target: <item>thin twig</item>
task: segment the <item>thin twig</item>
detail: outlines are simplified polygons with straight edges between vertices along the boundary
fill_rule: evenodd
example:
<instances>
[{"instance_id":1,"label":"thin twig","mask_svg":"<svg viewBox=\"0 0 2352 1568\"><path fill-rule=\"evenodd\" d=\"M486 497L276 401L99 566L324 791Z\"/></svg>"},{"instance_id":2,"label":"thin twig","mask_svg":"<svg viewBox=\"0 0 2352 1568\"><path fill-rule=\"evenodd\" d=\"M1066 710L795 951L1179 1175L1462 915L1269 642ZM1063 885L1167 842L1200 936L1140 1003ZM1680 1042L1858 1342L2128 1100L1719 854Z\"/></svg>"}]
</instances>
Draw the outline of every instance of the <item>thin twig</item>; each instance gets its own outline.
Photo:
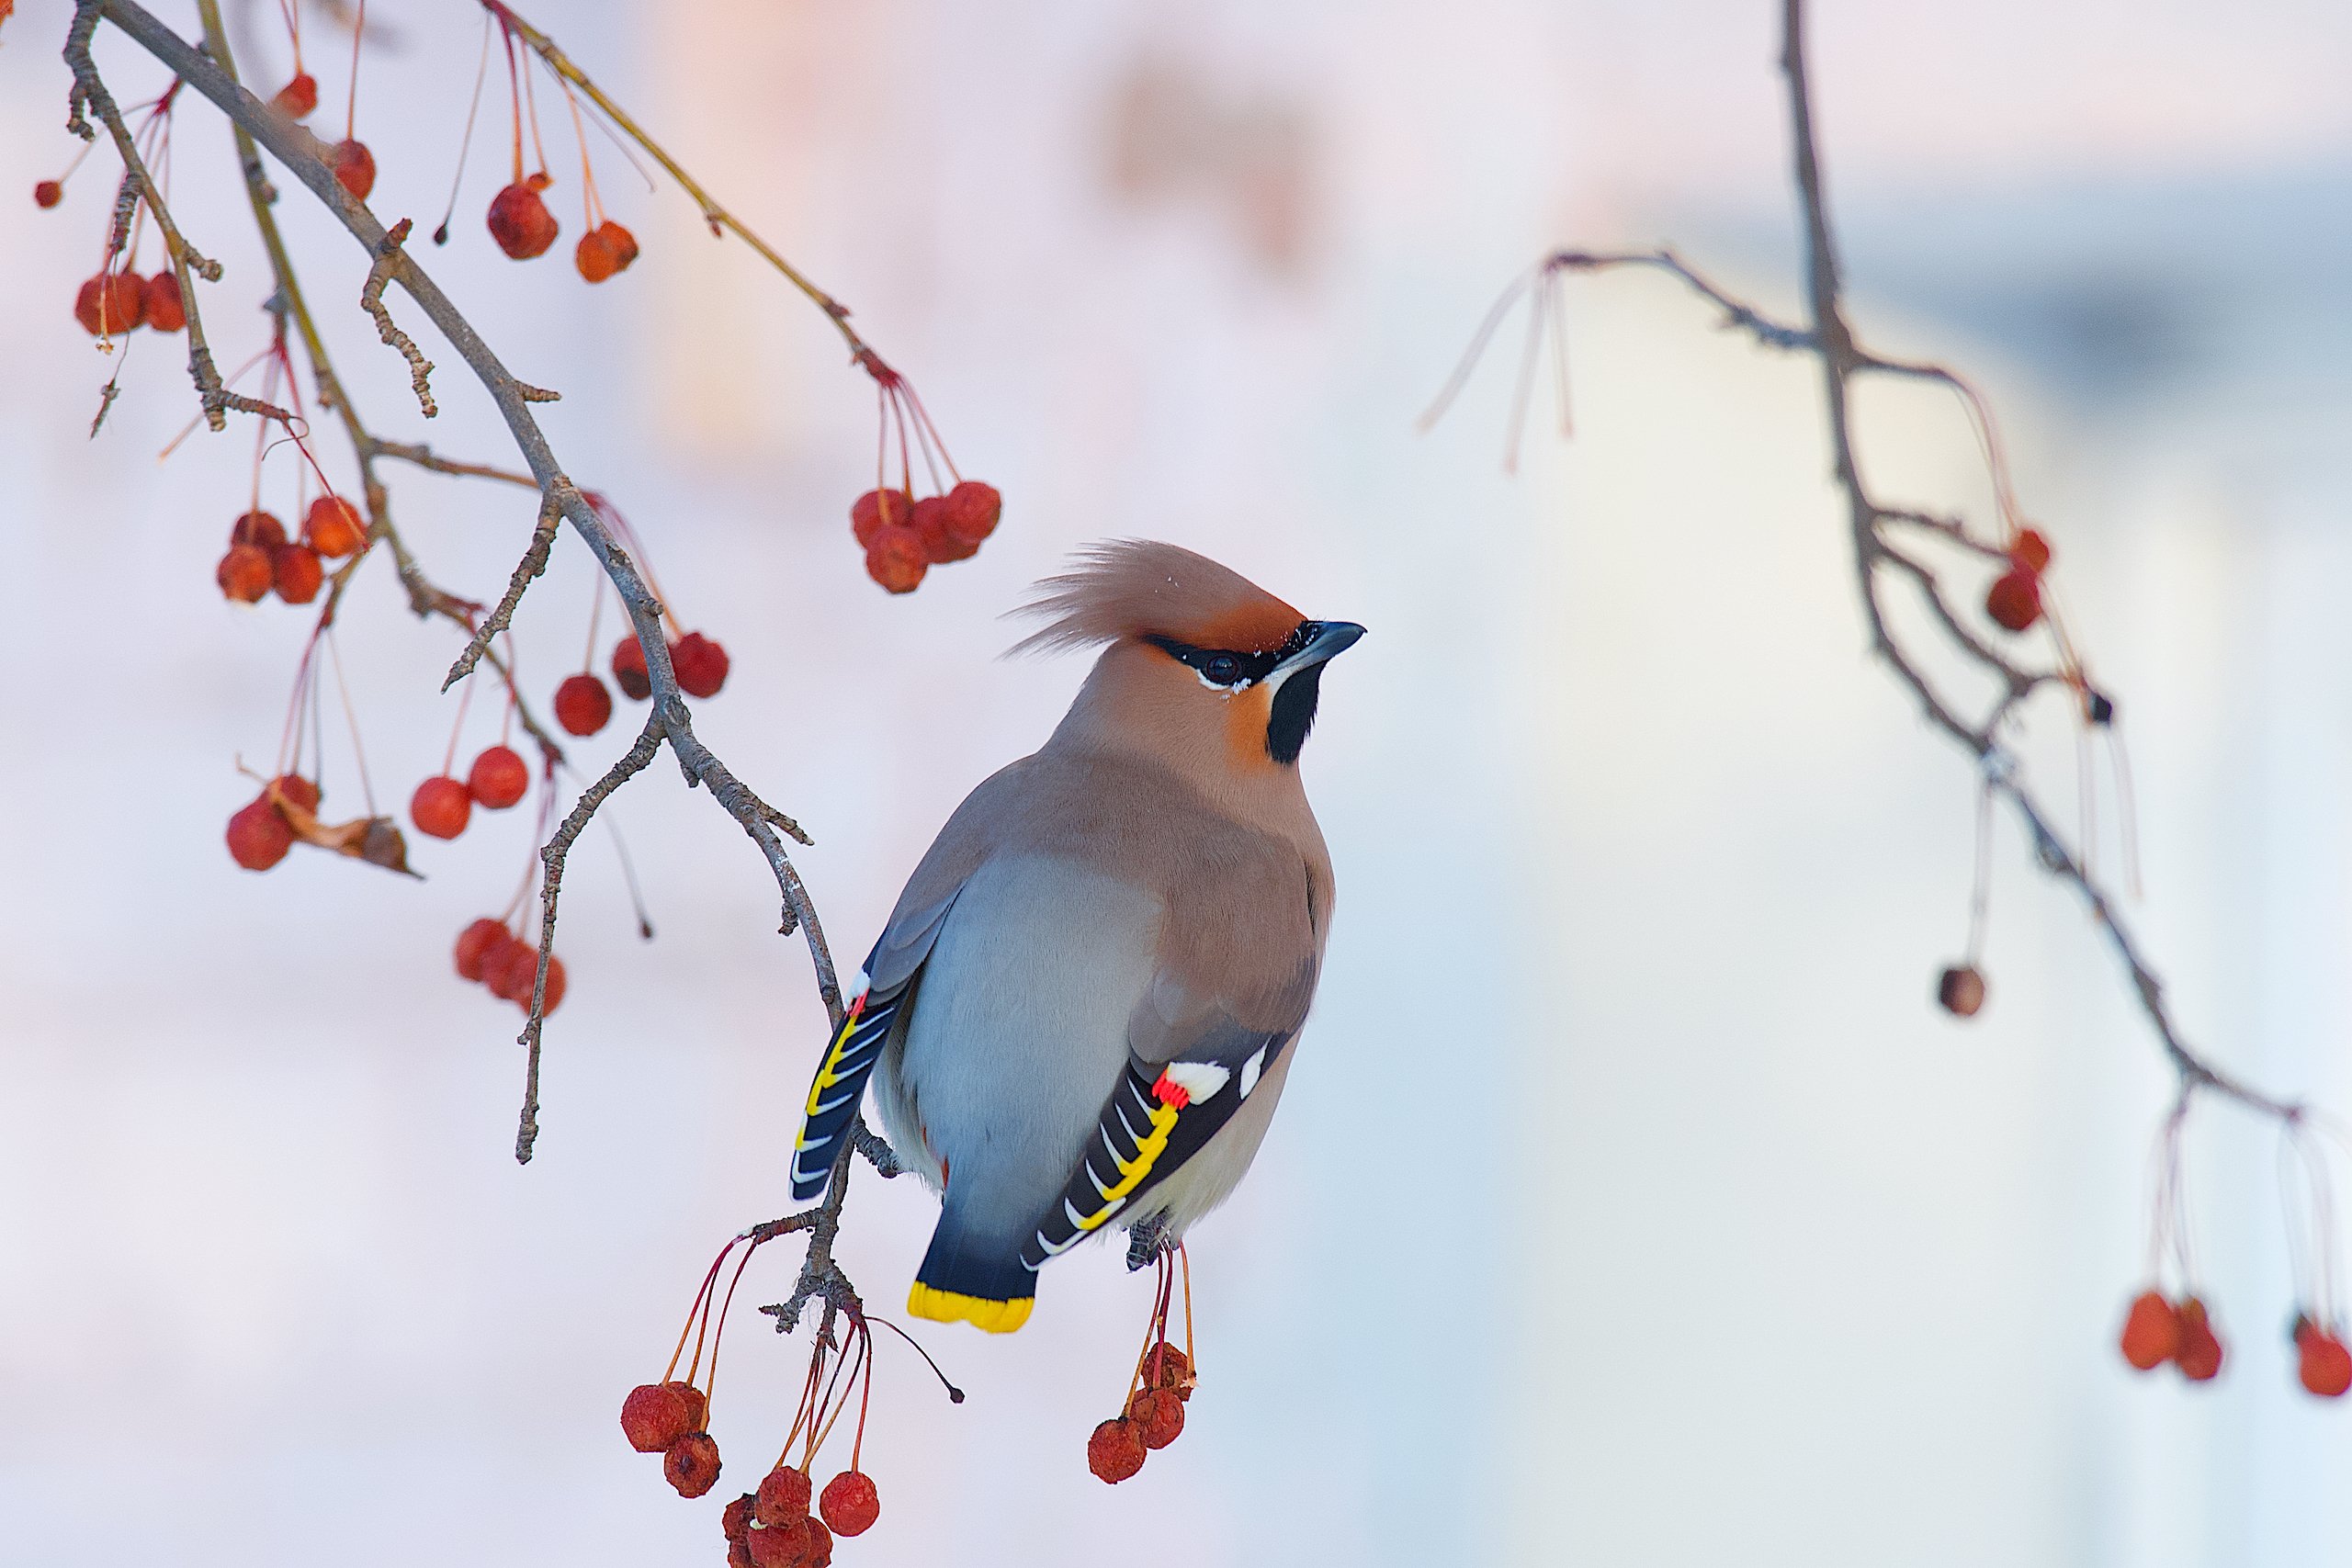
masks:
<instances>
[{"instance_id":1,"label":"thin twig","mask_svg":"<svg viewBox=\"0 0 2352 1568\"><path fill-rule=\"evenodd\" d=\"M471 672L497 636L506 628L527 586L545 570L561 519L560 508L544 497L529 546L514 570L505 594L471 637L445 679L443 692Z\"/></svg>"},{"instance_id":2,"label":"thin twig","mask_svg":"<svg viewBox=\"0 0 2352 1568\"><path fill-rule=\"evenodd\" d=\"M575 85L624 134L648 152L698 205L714 235L723 230L735 233L787 279L828 317L851 348L853 359L865 364L872 352L849 323L850 310L810 280L718 202L666 150L657 143L548 36L498 0L483 0L485 7L561 77Z\"/></svg>"},{"instance_id":3,"label":"thin twig","mask_svg":"<svg viewBox=\"0 0 2352 1568\"><path fill-rule=\"evenodd\" d=\"M156 220L181 296L188 353L188 369L209 427L217 433L226 429L226 413L237 406L254 412L266 407L226 393L206 338L194 281L196 276L216 283L223 273L220 264L196 251L177 226L116 104L96 70L89 49L98 17L98 0L77 0L75 18L70 28L64 56L74 77L68 123L86 139L94 135L82 114L85 105L98 114L126 166L125 191L134 190ZM110 383L93 429L94 435L114 399L116 388ZM119 237L109 252L121 248Z\"/></svg>"},{"instance_id":4,"label":"thin twig","mask_svg":"<svg viewBox=\"0 0 2352 1568\"><path fill-rule=\"evenodd\" d=\"M541 890L541 919L537 973L527 1019L520 1041L526 1052L525 1099L518 1121L515 1153L518 1163L529 1163L537 1134L538 1089L546 980L552 953L561 882L570 849L598 810L626 782L648 766L658 753L663 736L662 716L657 708L630 749L582 794L540 852L544 870Z\"/></svg>"},{"instance_id":5,"label":"thin twig","mask_svg":"<svg viewBox=\"0 0 2352 1568\"><path fill-rule=\"evenodd\" d=\"M427 378L434 367L408 334L398 327L381 299L399 252L412 228L412 220L404 217L397 221L379 243L360 297L360 303L374 320L381 342L400 352L410 366L413 388L425 418L438 415Z\"/></svg>"},{"instance_id":6,"label":"thin twig","mask_svg":"<svg viewBox=\"0 0 2352 1568\"><path fill-rule=\"evenodd\" d=\"M1894 513L1874 502L1859 470L1851 430L1851 377L1859 370L1878 370L1937 380L1974 397L1963 380L1940 367L1886 360L1858 349L1844 314L1840 278L1820 166L1805 57L1804 0L1783 0L1783 67L1792 127L1795 182L1804 220L1811 344L1821 363L1835 477L1846 497L1858 589L1874 652L1914 694L1925 716L1975 757L1993 790L2009 802L2022 822L2045 871L2075 888L2109 939L2157 1038L2182 1081L2183 1093L2205 1087L2261 1113L2291 1121L2301 1107L2260 1092L2212 1066L2182 1040L2156 977L2109 894L2057 837L2047 814L1990 729L1971 728L1943 702L1888 631L1875 563L1894 560L1928 589L1929 604L1939 605L1931 574L1885 547L1878 530L1886 520L1917 521L1917 513ZM1975 408L2001 487L2006 490L2006 468L1979 402ZM2012 667L1972 639L1962 639L1972 653L2007 671ZM2021 673L2011 670L2013 704Z\"/></svg>"},{"instance_id":7,"label":"thin twig","mask_svg":"<svg viewBox=\"0 0 2352 1568\"><path fill-rule=\"evenodd\" d=\"M487 479L537 491L539 482L530 475L488 465L469 463L439 457L424 444L377 440L370 443L373 456L394 459L432 471L452 476Z\"/></svg>"}]
</instances>

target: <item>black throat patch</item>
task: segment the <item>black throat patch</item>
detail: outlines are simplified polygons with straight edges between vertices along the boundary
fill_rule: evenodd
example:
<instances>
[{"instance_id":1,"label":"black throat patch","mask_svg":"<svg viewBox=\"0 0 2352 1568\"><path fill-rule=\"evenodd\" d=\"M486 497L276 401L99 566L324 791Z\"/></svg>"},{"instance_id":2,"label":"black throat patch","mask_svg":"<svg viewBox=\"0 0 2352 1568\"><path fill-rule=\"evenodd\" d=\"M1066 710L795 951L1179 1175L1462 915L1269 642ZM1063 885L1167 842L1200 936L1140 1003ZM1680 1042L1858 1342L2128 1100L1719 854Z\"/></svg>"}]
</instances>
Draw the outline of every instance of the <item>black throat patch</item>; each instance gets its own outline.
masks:
<instances>
[{"instance_id":1,"label":"black throat patch","mask_svg":"<svg viewBox=\"0 0 2352 1568\"><path fill-rule=\"evenodd\" d=\"M1289 676L1275 694L1272 703L1266 742L1269 756L1279 764L1295 765L1315 721L1319 696L1319 681L1325 665L1317 662Z\"/></svg>"}]
</instances>

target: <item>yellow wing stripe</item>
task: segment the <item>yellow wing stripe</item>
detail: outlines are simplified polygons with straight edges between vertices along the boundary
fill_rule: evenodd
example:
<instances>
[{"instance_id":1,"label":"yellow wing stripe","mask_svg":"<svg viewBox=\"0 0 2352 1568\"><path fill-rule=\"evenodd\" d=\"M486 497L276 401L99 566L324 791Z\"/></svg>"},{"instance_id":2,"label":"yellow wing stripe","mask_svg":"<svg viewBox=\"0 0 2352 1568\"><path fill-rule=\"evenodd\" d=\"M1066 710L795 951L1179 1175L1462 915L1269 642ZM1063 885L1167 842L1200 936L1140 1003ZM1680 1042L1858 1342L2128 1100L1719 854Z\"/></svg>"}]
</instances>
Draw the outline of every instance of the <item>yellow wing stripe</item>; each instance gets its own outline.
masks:
<instances>
[{"instance_id":1,"label":"yellow wing stripe","mask_svg":"<svg viewBox=\"0 0 2352 1568\"><path fill-rule=\"evenodd\" d=\"M996 1300L935 1289L918 1281L911 1286L907 1308L912 1316L941 1322L967 1321L986 1332L1009 1334L1020 1328L1028 1317L1034 1304L1034 1297Z\"/></svg>"},{"instance_id":2,"label":"yellow wing stripe","mask_svg":"<svg viewBox=\"0 0 2352 1568\"><path fill-rule=\"evenodd\" d=\"M796 1151L808 1146L805 1141L807 1120L817 1116L823 1091L840 1083L836 1070L863 1014L865 998L862 995L854 1004L828 1052L825 1061L812 1084L805 1109L802 1134L796 1141Z\"/></svg>"},{"instance_id":3,"label":"yellow wing stripe","mask_svg":"<svg viewBox=\"0 0 2352 1568\"><path fill-rule=\"evenodd\" d=\"M1102 1206L1077 1222L1080 1232L1091 1232L1112 1218L1124 1200L1144 1180L1165 1146L1180 1115L1177 1107L1159 1102L1150 1109L1150 1133L1138 1142L1134 1160L1120 1160L1114 1153L1114 1162L1121 1173L1121 1179L1102 1193Z\"/></svg>"}]
</instances>

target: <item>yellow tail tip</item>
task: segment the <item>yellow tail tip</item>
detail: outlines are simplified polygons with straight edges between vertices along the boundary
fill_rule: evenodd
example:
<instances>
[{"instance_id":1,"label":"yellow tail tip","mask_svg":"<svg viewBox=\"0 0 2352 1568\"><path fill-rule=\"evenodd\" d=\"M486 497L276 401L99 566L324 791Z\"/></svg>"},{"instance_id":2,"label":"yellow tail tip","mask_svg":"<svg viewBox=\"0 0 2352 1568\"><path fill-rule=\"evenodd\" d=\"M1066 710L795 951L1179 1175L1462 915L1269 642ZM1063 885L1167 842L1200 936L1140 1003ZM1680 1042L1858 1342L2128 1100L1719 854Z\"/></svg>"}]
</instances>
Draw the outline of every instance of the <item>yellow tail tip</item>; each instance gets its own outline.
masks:
<instances>
[{"instance_id":1,"label":"yellow tail tip","mask_svg":"<svg viewBox=\"0 0 2352 1568\"><path fill-rule=\"evenodd\" d=\"M995 1300L936 1289L917 1281L910 1289L907 1309L912 1316L940 1322L967 1321L986 1332L1009 1334L1020 1328L1025 1322L1034 1304L1034 1297Z\"/></svg>"}]
</instances>

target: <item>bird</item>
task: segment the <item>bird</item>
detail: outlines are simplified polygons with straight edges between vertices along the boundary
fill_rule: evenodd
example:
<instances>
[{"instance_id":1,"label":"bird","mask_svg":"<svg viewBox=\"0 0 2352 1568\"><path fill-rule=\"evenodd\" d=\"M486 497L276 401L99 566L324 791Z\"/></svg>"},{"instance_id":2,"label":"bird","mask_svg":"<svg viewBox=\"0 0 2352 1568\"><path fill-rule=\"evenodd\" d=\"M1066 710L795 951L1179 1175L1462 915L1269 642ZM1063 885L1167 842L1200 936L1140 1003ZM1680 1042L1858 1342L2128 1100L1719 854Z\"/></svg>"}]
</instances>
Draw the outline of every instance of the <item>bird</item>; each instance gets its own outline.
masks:
<instances>
[{"instance_id":1,"label":"bird","mask_svg":"<svg viewBox=\"0 0 2352 1568\"><path fill-rule=\"evenodd\" d=\"M1041 748L982 781L952 814L910 878L868 959L809 1090L790 1171L797 1201L824 1193L869 1086L888 1143L941 1198L941 1213L909 1293L911 1315L1012 1333L1029 1317L1042 1265L1115 1222L1129 1233L1128 1267L1151 1263L1234 1190L1265 1136L1322 968L1335 892L1329 855L1298 773L1327 662L1365 635L1359 624L1312 619L1226 566L1170 543L1119 539L1081 549L1071 571L1040 581L1024 611L1046 622L1012 652L1102 648L1069 710Z\"/></svg>"}]
</instances>

